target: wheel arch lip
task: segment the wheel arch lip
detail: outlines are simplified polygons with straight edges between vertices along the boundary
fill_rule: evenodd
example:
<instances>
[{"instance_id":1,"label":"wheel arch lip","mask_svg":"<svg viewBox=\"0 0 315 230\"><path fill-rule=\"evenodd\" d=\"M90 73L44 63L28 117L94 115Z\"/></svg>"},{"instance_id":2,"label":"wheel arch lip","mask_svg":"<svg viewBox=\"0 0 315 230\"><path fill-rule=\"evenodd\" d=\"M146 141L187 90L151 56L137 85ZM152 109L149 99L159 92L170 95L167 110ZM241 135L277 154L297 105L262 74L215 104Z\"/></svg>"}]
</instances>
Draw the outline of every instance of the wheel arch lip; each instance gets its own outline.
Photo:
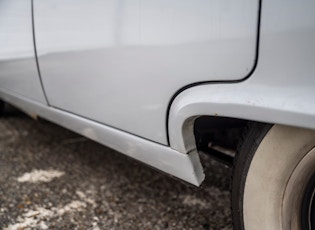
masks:
<instances>
[{"instance_id":1,"label":"wheel arch lip","mask_svg":"<svg viewBox=\"0 0 315 230\"><path fill-rule=\"evenodd\" d=\"M193 128L194 120L200 116L214 116L235 118L275 124L280 124L312 129L315 129L315 107L312 100L315 96L312 87L307 86L303 87L298 86L278 85L271 86L267 84L259 84L249 80L241 83L229 84L200 85L190 88L184 91L177 96L171 105L168 120L169 143L172 148L183 153L187 153L196 148L194 141Z\"/></svg>"},{"instance_id":2,"label":"wheel arch lip","mask_svg":"<svg viewBox=\"0 0 315 230\"><path fill-rule=\"evenodd\" d=\"M294 2L265 0L261 2L258 32L257 58L255 67L248 77L239 82L211 82L186 88L172 98L167 115L167 127L169 146L181 152L189 152L194 146L190 143L186 144L185 141L190 140L193 121L197 116L216 116L227 117L300 127L305 128L315 129L315 82L314 78L315 66L312 62L315 57L315 50L313 44L315 36L315 23L313 15L315 3L304 0L298 3ZM294 23L291 22L294 15Z\"/></svg>"}]
</instances>

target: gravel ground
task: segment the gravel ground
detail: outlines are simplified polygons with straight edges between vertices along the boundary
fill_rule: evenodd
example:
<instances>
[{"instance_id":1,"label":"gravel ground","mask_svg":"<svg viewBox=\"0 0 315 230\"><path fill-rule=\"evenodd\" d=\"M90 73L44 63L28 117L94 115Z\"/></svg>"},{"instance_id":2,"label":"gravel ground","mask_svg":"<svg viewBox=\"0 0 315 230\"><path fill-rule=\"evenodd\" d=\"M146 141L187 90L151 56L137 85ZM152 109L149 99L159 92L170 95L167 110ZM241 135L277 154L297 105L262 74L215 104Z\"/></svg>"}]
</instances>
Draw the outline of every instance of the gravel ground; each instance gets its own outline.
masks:
<instances>
[{"instance_id":1,"label":"gravel ground","mask_svg":"<svg viewBox=\"0 0 315 230\"><path fill-rule=\"evenodd\" d=\"M232 229L231 224L229 183L231 170L223 165L211 160L206 156L202 156L207 178L202 187L198 188L189 185L163 174L121 154L58 126L43 120L35 121L21 113L13 110L6 113L0 120L0 228L24 230L29 229L164 229Z\"/></svg>"}]
</instances>

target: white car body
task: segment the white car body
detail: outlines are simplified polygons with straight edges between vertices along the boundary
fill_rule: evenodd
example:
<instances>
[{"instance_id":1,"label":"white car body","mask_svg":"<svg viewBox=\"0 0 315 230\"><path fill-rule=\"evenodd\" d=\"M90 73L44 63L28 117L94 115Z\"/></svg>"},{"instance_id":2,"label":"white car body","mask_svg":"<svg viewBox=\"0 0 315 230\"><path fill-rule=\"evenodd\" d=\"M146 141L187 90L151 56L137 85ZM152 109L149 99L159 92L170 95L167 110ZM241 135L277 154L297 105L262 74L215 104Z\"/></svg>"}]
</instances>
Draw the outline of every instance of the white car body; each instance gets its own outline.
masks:
<instances>
[{"instance_id":1,"label":"white car body","mask_svg":"<svg viewBox=\"0 0 315 230\"><path fill-rule=\"evenodd\" d=\"M0 98L28 112L45 118L119 151L169 174L198 186L202 183L204 176L196 147L193 130L194 120L200 116L228 117L315 129L315 1L228 0L194 1L189 0L159 1L110 0L106 1L66 0L25 1L21 0L0 0Z\"/></svg>"}]
</instances>

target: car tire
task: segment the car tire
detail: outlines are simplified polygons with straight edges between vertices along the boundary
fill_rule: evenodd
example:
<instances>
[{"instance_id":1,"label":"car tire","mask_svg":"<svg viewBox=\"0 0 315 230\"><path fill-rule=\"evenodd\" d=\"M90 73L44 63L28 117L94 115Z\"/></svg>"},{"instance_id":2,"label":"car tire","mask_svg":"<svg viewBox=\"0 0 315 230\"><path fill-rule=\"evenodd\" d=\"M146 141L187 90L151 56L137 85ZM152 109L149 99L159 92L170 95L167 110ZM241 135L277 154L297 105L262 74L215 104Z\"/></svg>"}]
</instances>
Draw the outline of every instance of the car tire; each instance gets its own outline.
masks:
<instances>
[{"instance_id":1,"label":"car tire","mask_svg":"<svg viewBox=\"0 0 315 230\"><path fill-rule=\"evenodd\" d=\"M234 228L238 230L249 230L253 229L258 230L262 229L275 230L306 230L315 229L314 223L315 203L314 199L315 181L315 130L310 130L280 125L272 125L253 122L249 124L248 128L242 142L239 147L234 163L234 170L232 184L232 213Z\"/></svg>"}]
</instances>

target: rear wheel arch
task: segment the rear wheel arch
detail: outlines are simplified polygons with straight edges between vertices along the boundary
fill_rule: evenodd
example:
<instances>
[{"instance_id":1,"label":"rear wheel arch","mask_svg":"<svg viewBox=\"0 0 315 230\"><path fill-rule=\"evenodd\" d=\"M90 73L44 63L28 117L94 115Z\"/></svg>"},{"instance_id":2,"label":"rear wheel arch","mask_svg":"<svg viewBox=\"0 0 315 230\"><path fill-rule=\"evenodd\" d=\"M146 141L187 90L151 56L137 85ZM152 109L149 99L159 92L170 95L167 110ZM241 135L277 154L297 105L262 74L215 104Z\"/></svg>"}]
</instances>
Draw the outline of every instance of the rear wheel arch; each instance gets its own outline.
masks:
<instances>
[{"instance_id":1,"label":"rear wheel arch","mask_svg":"<svg viewBox=\"0 0 315 230\"><path fill-rule=\"evenodd\" d=\"M252 121L221 117L211 116L196 116L188 119L183 128L183 134L188 139L194 138L194 142L190 141L185 147L194 148L200 150L203 146L200 140L202 134L211 135L215 139L215 143L221 144L219 139L225 136L225 131L231 131L231 125L239 129L239 137L231 140L223 147L227 149L237 145L237 150L235 154L231 187L232 187L232 209L234 226L236 230L259 229L302 229L302 219L312 218L311 215L302 218L303 209L302 204L305 200L306 189L312 180L311 176L306 175L315 175L315 130L276 124L270 124ZM209 122L210 133L203 130L205 122ZM314 202L312 201L307 201L306 207L312 207ZM300 186L302 189L295 189ZM306 167L306 172L302 169Z\"/></svg>"}]
</instances>

